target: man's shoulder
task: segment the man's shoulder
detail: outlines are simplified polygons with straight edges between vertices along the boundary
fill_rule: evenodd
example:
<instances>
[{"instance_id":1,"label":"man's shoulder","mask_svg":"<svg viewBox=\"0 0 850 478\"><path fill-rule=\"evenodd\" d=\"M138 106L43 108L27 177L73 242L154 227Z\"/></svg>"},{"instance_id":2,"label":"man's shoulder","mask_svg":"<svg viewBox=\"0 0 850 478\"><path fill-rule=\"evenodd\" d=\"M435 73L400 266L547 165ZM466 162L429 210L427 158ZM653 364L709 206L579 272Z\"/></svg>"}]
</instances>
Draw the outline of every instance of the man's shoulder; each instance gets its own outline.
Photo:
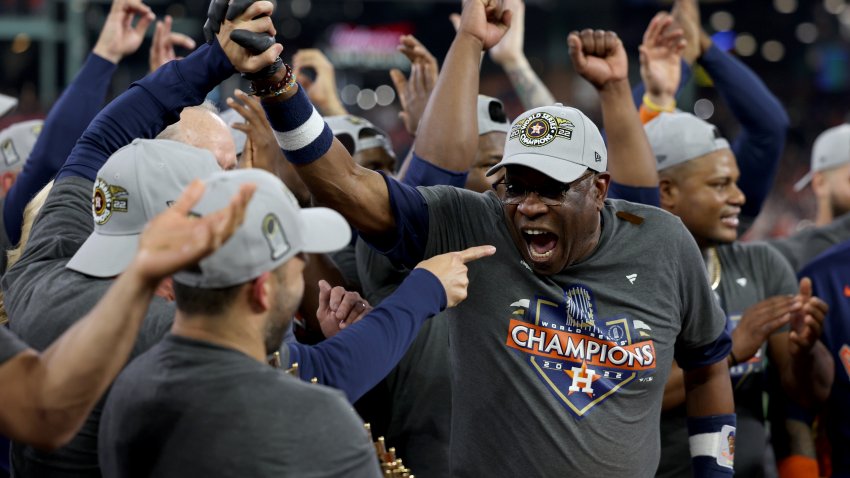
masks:
<instances>
[{"instance_id":1,"label":"man's shoulder","mask_svg":"<svg viewBox=\"0 0 850 478\"><path fill-rule=\"evenodd\" d=\"M845 270L850 266L850 238L828 249L824 252L816 257L803 267L800 273L801 276L816 273L822 273L830 271Z\"/></svg>"},{"instance_id":2,"label":"man's shoulder","mask_svg":"<svg viewBox=\"0 0 850 478\"><path fill-rule=\"evenodd\" d=\"M609 221L615 235L633 234L642 241L649 241L667 243L678 240L686 234L682 234L684 226L678 217L662 209L656 207L624 200L609 198L605 200L603 212L605 220ZM604 224L603 228L608 225Z\"/></svg>"}]
</instances>

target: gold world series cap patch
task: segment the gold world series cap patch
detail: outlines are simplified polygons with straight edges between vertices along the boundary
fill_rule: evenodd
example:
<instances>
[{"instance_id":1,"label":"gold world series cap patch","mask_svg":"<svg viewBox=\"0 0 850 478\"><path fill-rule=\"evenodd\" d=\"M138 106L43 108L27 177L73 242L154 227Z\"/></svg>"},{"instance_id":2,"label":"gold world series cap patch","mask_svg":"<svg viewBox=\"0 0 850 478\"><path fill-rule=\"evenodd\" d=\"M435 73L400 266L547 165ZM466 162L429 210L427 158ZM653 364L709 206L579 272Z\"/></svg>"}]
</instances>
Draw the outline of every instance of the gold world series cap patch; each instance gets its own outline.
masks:
<instances>
[{"instance_id":1,"label":"gold world series cap patch","mask_svg":"<svg viewBox=\"0 0 850 478\"><path fill-rule=\"evenodd\" d=\"M108 222L113 212L127 212L128 208L128 192L123 188L119 186L113 186L108 184L99 177L95 183L92 201L92 208L95 221L98 225L102 225Z\"/></svg>"},{"instance_id":2,"label":"gold world series cap patch","mask_svg":"<svg viewBox=\"0 0 850 478\"><path fill-rule=\"evenodd\" d=\"M537 112L522 121L515 124L510 133L509 140L513 140L518 138L521 144L528 147L539 147L547 145L553 141L557 136L568 140L572 139L573 128L576 126L569 120L557 117L545 112Z\"/></svg>"}]
</instances>

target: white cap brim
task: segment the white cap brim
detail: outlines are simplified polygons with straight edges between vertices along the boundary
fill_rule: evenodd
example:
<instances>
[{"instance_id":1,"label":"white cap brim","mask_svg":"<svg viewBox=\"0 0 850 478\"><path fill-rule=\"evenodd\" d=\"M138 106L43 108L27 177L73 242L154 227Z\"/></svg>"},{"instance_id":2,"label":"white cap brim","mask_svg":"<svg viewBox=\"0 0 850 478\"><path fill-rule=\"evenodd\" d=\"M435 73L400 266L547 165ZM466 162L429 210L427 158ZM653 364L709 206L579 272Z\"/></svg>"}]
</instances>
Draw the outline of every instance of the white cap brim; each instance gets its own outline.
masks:
<instances>
[{"instance_id":1,"label":"white cap brim","mask_svg":"<svg viewBox=\"0 0 850 478\"><path fill-rule=\"evenodd\" d=\"M16 98L9 96L0 94L0 116L4 115L12 109L18 104L18 100Z\"/></svg>"},{"instance_id":2,"label":"white cap brim","mask_svg":"<svg viewBox=\"0 0 850 478\"><path fill-rule=\"evenodd\" d=\"M105 235L94 231L66 265L67 268L90 276L104 278L115 277L124 271L132 261L136 254L138 248L139 234L121 235Z\"/></svg>"},{"instance_id":3,"label":"white cap brim","mask_svg":"<svg viewBox=\"0 0 850 478\"><path fill-rule=\"evenodd\" d=\"M300 234L302 239L303 251L309 253L328 253L337 251L347 246L351 241L351 229L344 217L334 210L322 207L314 207L299 210L302 221L303 229Z\"/></svg>"},{"instance_id":4,"label":"white cap brim","mask_svg":"<svg viewBox=\"0 0 850 478\"><path fill-rule=\"evenodd\" d=\"M492 167L487 171L486 175L491 176L503 167L511 165L516 165L528 167L536 170L562 183L568 183L577 179L589 169L586 165L574 163L570 161L541 154L533 153L522 153L520 154L515 154L508 158L503 159L500 163Z\"/></svg>"},{"instance_id":5,"label":"white cap brim","mask_svg":"<svg viewBox=\"0 0 850 478\"><path fill-rule=\"evenodd\" d=\"M813 177L814 171L810 170L807 174L794 184L794 191L799 192L807 186L811 181Z\"/></svg>"}]
</instances>

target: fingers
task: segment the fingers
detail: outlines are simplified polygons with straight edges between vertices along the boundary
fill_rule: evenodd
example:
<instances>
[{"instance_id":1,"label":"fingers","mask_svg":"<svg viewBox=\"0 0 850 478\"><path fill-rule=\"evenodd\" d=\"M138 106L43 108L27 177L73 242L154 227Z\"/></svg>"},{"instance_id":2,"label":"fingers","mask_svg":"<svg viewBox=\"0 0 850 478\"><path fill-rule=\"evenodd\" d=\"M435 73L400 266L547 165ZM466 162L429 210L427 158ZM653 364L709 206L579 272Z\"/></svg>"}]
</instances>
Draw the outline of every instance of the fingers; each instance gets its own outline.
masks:
<instances>
[{"instance_id":1,"label":"fingers","mask_svg":"<svg viewBox=\"0 0 850 478\"><path fill-rule=\"evenodd\" d=\"M341 287L338 288L343 290L343 295L335 312L335 317L338 321L342 321L350 319L353 320L366 308L366 304L357 292L352 292L346 291Z\"/></svg>"},{"instance_id":2,"label":"fingers","mask_svg":"<svg viewBox=\"0 0 850 478\"><path fill-rule=\"evenodd\" d=\"M812 283L811 279L807 277L800 278L799 289L799 293L805 300L812 297Z\"/></svg>"},{"instance_id":3,"label":"fingers","mask_svg":"<svg viewBox=\"0 0 850 478\"><path fill-rule=\"evenodd\" d=\"M180 33L176 32L172 32L168 37L169 43L189 50L192 50L196 48L196 42L192 38L187 35Z\"/></svg>"},{"instance_id":4,"label":"fingers","mask_svg":"<svg viewBox=\"0 0 850 478\"><path fill-rule=\"evenodd\" d=\"M652 19L644 33L643 38L643 43L649 45L653 43L658 37L662 29L661 29L660 25L662 21L665 17L665 12L658 12Z\"/></svg>"},{"instance_id":5,"label":"fingers","mask_svg":"<svg viewBox=\"0 0 850 478\"><path fill-rule=\"evenodd\" d=\"M320 280L318 283L319 290L319 294L317 314L318 317L322 317L330 313L330 308L329 304L331 291L332 288L328 282L324 280Z\"/></svg>"},{"instance_id":6,"label":"fingers","mask_svg":"<svg viewBox=\"0 0 850 478\"><path fill-rule=\"evenodd\" d=\"M257 33L242 29L236 29L230 33L231 40L240 45L253 55L259 55L271 47L275 42L273 37L265 33Z\"/></svg>"},{"instance_id":7,"label":"fingers","mask_svg":"<svg viewBox=\"0 0 850 478\"><path fill-rule=\"evenodd\" d=\"M144 36L151 23L155 20L155 16L151 10L145 6L147 9L147 11L143 13L139 13L140 17L134 29L135 33L140 36Z\"/></svg>"},{"instance_id":8,"label":"fingers","mask_svg":"<svg viewBox=\"0 0 850 478\"><path fill-rule=\"evenodd\" d=\"M584 54L584 47L582 39L579 33L574 31L569 34L567 40L571 60L576 70L581 71L586 66L587 62L586 56Z\"/></svg>"},{"instance_id":9,"label":"fingers","mask_svg":"<svg viewBox=\"0 0 850 478\"><path fill-rule=\"evenodd\" d=\"M489 245L478 246L472 247L458 253L461 259L464 264L485 257L495 254L496 250L495 246Z\"/></svg>"},{"instance_id":10,"label":"fingers","mask_svg":"<svg viewBox=\"0 0 850 478\"><path fill-rule=\"evenodd\" d=\"M228 9L228 15L227 19L231 21L249 21L258 17L270 17L274 11L274 4L267 0L253 2L249 4L248 8L230 18L229 14L231 8L235 7L231 5ZM235 0L234 3L241 0ZM252 0L244 0L249 2ZM241 8L241 3L239 7Z\"/></svg>"},{"instance_id":11,"label":"fingers","mask_svg":"<svg viewBox=\"0 0 850 478\"><path fill-rule=\"evenodd\" d=\"M406 94L407 83L407 79L401 71L397 69L390 69L390 76L397 94L399 98L401 103L402 109L406 109L407 98Z\"/></svg>"},{"instance_id":12,"label":"fingers","mask_svg":"<svg viewBox=\"0 0 850 478\"><path fill-rule=\"evenodd\" d=\"M242 131L245 129L250 129L250 125L261 126L270 125L266 115L258 99L252 97L237 88L233 93L242 103L238 102L231 98L227 98L227 104L243 117L248 124L243 127L236 128Z\"/></svg>"},{"instance_id":13,"label":"fingers","mask_svg":"<svg viewBox=\"0 0 850 478\"><path fill-rule=\"evenodd\" d=\"M458 31L460 27L461 21L461 15L456 13L454 13L449 15L449 20L452 24L456 32L457 31Z\"/></svg>"}]
</instances>

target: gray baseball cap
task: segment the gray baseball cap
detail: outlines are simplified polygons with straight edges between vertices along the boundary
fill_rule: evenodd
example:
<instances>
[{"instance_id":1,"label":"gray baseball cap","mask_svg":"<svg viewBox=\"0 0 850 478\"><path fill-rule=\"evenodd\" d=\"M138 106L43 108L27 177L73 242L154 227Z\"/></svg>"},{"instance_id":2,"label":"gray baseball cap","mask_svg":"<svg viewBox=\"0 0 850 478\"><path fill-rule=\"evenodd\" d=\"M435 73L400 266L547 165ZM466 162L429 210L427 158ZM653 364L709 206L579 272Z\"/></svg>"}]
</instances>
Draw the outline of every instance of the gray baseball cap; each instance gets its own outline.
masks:
<instances>
[{"instance_id":1,"label":"gray baseball cap","mask_svg":"<svg viewBox=\"0 0 850 478\"><path fill-rule=\"evenodd\" d=\"M478 132L479 136L492 132L500 132L507 133L510 128L510 123L505 113L503 104L499 99L478 94Z\"/></svg>"},{"instance_id":2,"label":"gray baseball cap","mask_svg":"<svg viewBox=\"0 0 850 478\"><path fill-rule=\"evenodd\" d=\"M814 173L837 167L850 162L850 124L843 124L824 131L815 139L812 150L810 171L794 185L795 191L800 191L811 181Z\"/></svg>"},{"instance_id":3,"label":"gray baseball cap","mask_svg":"<svg viewBox=\"0 0 850 478\"><path fill-rule=\"evenodd\" d=\"M607 150L600 132L594 123L579 110L556 103L556 105L536 108L522 114L511 124L502 161L487 171L488 177L507 165L521 165L535 169L560 182L567 183L578 179L588 168L598 172L606 171L607 165Z\"/></svg>"},{"instance_id":4,"label":"gray baseball cap","mask_svg":"<svg viewBox=\"0 0 850 478\"><path fill-rule=\"evenodd\" d=\"M644 126L651 147L656 158L656 168L660 171L722 149L730 149L728 141L722 137L717 127L689 113L677 111L672 113L662 113Z\"/></svg>"},{"instance_id":5,"label":"gray baseball cap","mask_svg":"<svg viewBox=\"0 0 850 478\"><path fill-rule=\"evenodd\" d=\"M0 95L0 116L3 116L16 106L17 106L18 102L17 98L1 94Z\"/></svg>"},{"instance_id":6,"label":"gray baseball cap","mask_svg":"<svg viewBox=\"0 0 850 478\"><path fill-rule=\"evenodd\" d=\"M332 132L349 151L351 155L364 150L379 147L384 149L390 156L395 157L395 155L388 134L364 118L352 115L324 116L325 121Z\"/></svg>"},{"instance_id":7,"label":"gray baseball cap","mask_svg":"<svg viewBox=\"0 0 850 478\"><path fill-rule=\"evenodd\" d=\"M210 256L202 260L197 268L181 271L174 275L174 280L187 286L199 288L223 288L245 283L258 277L265 272L273 270L300 252L325 253L336 251L350 244L351 230L343 216L331 209L319 207L301 209L294 197L281 180L267 172L255 169L244 169L216 173L207 178L204 195L192 210L202 216L225 207L243 184L251 183L256 185L256 191L247 209L243 223L223 246Z\"/></svg>"},{"instance_id":8,"label":"gray baseball cap","mask_svg":"<svg viewBox=\"0 0 850 478\"><path fill-rule=\"evenodd\" d=\"M20 170L31 153L43 126L43 120L31 120L13 124L0 132L0 172L13 171Z\"/></svg>"},{"instance_id":9,"label":"gray baseball cap","mask_svg":"<svg viewBox=\"0 0 850 478\"><path fill-rule=\"evenodd\" d=\"M139 236L147 222L170 206L192 180L205 178L221 169L211 152L171 140L156 140L136 139L130 144L116 151L99 170L93 189L92 209L94 221L94 231L67 264L67 268L95 277L112 277L121 273L130 263L138 246Z\"/></svg>"}]
</instances>

